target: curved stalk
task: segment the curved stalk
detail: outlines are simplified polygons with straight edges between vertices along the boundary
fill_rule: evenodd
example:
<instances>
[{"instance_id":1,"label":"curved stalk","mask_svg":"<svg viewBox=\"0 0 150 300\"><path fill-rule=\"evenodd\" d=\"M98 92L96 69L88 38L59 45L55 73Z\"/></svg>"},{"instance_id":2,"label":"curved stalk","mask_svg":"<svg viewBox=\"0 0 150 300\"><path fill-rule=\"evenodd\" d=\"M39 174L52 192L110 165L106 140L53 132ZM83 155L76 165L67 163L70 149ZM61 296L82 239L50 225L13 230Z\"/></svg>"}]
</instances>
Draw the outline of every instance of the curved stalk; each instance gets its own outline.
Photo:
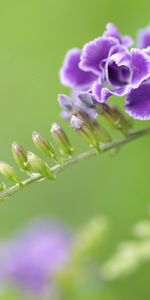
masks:
<instances>
[{"instance_id":1,"label":"curved stalk","mask_svg":"<svg viewBox=\"0 0 150 300\"><path fill-rule=\"evenodd\" d=\"M52 167L51 166L51 171L54 177L59 173L64 170L68 167L83 160L102 153L110 150L119 148L128 143L143 136L149 135L150 133L150 127L139 131L134 131L132 132L127 136L118 140L105 144L101 144L100 147L100 152L99 152L94 148L92 148L85 152L76 155L72 157L67 159L63 164L57 164ZM21 182L14 185L8 188L2 192L0 192L0 200L4 200L8 198L12 195L35 182L43 181L47 179L40 174L34 174L33 176L26 179Z\"/></svg>"}]
</instances>

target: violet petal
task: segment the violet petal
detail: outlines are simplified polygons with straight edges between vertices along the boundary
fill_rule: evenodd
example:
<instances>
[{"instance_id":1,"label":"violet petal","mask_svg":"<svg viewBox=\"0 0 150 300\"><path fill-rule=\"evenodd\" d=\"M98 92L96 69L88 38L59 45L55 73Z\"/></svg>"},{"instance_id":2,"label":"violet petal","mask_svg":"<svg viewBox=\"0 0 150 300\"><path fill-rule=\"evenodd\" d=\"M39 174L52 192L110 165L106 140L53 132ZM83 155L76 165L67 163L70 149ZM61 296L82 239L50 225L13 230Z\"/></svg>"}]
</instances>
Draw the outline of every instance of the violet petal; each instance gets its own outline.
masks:
<instances>
[{"instance_id":1,"label":"violet petal","mask_svg":"<svg viewBox=\"0 0 150 300\"><path fill-rule=\"evenodd\" d=\"M69 87L76 88L84 88L89 86L96 78L96 76L90 72L85 71L81 70L81 69L79 66L81 54L81 50L75 48L70 50L69 50L66 55L64 61L64 63L60 71L60 79L62 84Z\"/></svg>"},{"instance_id":2,"label":"violet petal","mask_svg":"<svg viewBox=\"0 0 150 300\"><path fill-rule=\"evenodd\" d=\"M125 105L125 109L127 113L131 116L136 119L145 120L149 120L150 118L150 81L144 81L139 87L135 89L132 89L127 96Z\"/></svg>"}]
</instances>

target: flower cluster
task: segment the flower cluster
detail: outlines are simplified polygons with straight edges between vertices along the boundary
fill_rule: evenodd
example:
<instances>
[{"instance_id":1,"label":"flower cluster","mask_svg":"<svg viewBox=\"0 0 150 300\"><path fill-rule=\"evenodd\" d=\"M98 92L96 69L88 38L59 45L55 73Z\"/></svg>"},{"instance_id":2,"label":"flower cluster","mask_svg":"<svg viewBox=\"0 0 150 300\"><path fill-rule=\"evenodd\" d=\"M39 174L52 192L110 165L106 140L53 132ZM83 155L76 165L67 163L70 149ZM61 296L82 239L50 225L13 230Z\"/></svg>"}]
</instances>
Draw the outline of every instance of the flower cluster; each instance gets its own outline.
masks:
<instances>
[{"instance_id":1,"label":"flower cluster","mask_svg":"<svg viewBox=\"0 0 150 300\"><path fill-rule=\"evenodd\" d=\"M103 35L85 44L81 50L76 48L69 50L66 55L63 65L60 71L60 75L61 83L72 90L71 97L62 94L58 96L58 100L63 110L62 114L64 118L71 119L72 114L77 111L86 113L92 120L96 118L97 114L97 107L102 105L109 97L114 95L119 96L125 96L125 110L132 118L144 120L150 119L150 26L140 31L138 35L138 42L135 49L130 47L133 46L133 41L131 37L122 35L112 22L106 25L106 30Z\"/></svg>"},{"instance_id":2,"label":"flower cluster","mask_svg":"<svg viewBox=\"0 0 150 300\"><path fill-rule=\"evenodd\" d=\"M81 160L106 151L116 150L125 144L137 138L150 134L150 127L139 131L132 131L133 123L129 115L133 118L142 120L146 120L150 119L150 27L139 31L137 48L131 48L133 41L130 36L122 36L114 24L109 23L103 35L86 44L81 50L76 48L69 50L60 71L60 79L62 84L70 88L70 95L58 94L58 101L62 110L61 114L64 119L69 120L70 127L81 135L91 149L83 153L75 154L75 149L72 144L68 135L60 124L54 122L50 129L50 140L44 137L41 133L34 131L32 135L33 142L38 151L39 151L51 160L52 165L48 163L38 155L30 151L28 151L21 145L15 142L12 145L12 152L14 159L18 166L20 171L25 173L29 177L23 180L17 170L12 165L0 160L0 174L14 184L9 188L4 182L0 182L0 200L6 199L18 191L32 183L48 179L53 181L60 172L69 166ZM125 110L128 115L126 115L117 107L107 101L113 95L118 97L125 96ZM113 133L113 129L124 136L119 139L115 140Z\"/></svg>"}]
</instances>

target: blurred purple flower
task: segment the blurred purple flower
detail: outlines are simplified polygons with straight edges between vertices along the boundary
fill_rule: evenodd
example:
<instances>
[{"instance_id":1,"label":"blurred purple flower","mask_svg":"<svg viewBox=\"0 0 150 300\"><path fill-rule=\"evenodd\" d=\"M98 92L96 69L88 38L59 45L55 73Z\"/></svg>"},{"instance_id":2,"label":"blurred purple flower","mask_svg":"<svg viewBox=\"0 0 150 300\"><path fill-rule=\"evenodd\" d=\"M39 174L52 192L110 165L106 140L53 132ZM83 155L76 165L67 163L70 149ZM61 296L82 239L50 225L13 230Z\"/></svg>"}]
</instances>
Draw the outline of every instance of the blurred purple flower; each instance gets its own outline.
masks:
<instances>
[{"instance_id":1,"label":"blurred purple flower","mask_svg":"<svg viewBox=\"0 0 150 300\"><path fill-rule=\"evenodd\" d=\"M71 243L71 237L69 233L59 225L46 223L40 222L42 223L36 223L25 231L21 233L13 239L9 241L1 242L1 247L2 251L0 263L1 269L1 276L5 284L6 283L15 284L16 286L21 288L26 291L29 291L33 293L40 293L49 288L53 283L54 277L57 271L61 269L69 259L69 255Z\"/></svg>"},{"instance_id":2,"label":"blurred purple flower","mask_svg":"<svg viewBox=\"0 0 150 300\"><path fill-rule=\"evenodd\" d=\"M137 44L138 48L146 48L150 46L150 26L146 26L148 27L141 29L138 33Z\"/></svg>"},{"instance_id":3,"label":"blurred purple flower","mask_svg":"<svg viewBox=\"0 0 150 300\"><path fill-rule=\"evenodd\" d=\"M130 36L126 35L127 36L122 36L117 27L112 23L108 23L106 26L106 30L103 35L105 37L112 37L116 38L119 42L121 44L128 47L132 46L133 42L133 40Z\"/></svg>"}]
</instances>

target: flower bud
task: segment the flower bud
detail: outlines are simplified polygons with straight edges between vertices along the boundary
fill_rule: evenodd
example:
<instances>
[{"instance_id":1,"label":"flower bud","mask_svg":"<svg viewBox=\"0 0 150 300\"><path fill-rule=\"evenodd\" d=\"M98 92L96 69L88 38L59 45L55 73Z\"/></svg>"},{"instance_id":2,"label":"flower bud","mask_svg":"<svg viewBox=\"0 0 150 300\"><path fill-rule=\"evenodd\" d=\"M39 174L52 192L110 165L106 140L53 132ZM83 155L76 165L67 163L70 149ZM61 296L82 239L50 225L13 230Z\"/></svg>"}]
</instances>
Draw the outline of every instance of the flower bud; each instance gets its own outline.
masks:
<instances>
[{"instance_id":1,"label":"flower bud","mask_svg":"<svg viewBox=\"0 0 150 300\"><path fill-rule=\"evenodd\" d=\"M117 115L120 123L120 125L124 130L128 131L128 128L129 130L132 126L132 124L131 120L127 119L124 114L120 111L118 107L114 106L111 106L111 110L116 114L116 117Z\"/></svg>"},{"instance_id":2,"label":"flower bud","mask_svg":"<svg viewBox=\"0 0 150 300\"><path fill-rule=\"evenodd\" d=\"M93 95L87 92L80 92L79 94L79 98L82 103L89 108L93 109L94 107L95 109L95 99Z\"/></svg>"},{"instance_id":3,"label":"flower bud","mask_svg":"<svg viewBox=\"0 0 150 300\"><path fill-rule=\"evenodd\" d=\"M124 135L128 135L128 130L131 126L131 123L129 126L129 123L124 116L118 109L119 108L109 106L105 103L98 105L98 113L104 116L107 121L108 121L112 128L120 130Z\"/></svg>"},{"instance_id":4,"label":"flower bud","mask_svg":"<svg viewBox=\"0 0 150 300\"><path fill-rule=\"evenodd\" d=\"M51 128L51 133L54 139L59 146L61 152L66 155L69 156L71 156L73 151L73 149L67 136L63 129L59 124L55 123L54 123Z\"/></svg>"},{"instance_id":5,"label":"flower bud","mask_svg":"<svg viewBox=\"0 0 150 300\"><path fill-rule=\"evenodd\" d=\"M19 183L20 181L20 179L17 173L13 167L6 163L7 162L0 161L0 173L6 178L12 181L12 182Z\"/></svg>"},{"instance_id":6,"label":"flower bud","mask_svg":"<svg viewBox=\"0 0 150 300\"><path fill-rule=\"evenodd\" d=\"M94 121L92 125L93 125L94 131L100 142L105 143L107 143L111 141L112 140L109 134L105 128L100 125L97 121Z\"/></svg>"},{"instance_id":7,"label":"flower bud","mask_svg":"<svg viewBox=\"0 0 150 300\"><path fill-rule=\"evenodd\" d=\"M98 144L100 143L98 142L106 143L110 142L112 140L109 134L106 129L95 120L90 120L88 116L82 112L78 112L76 116L80 121L80 122L84 122L81 124L86 124L86 125L89 129L94 135L94 139L96 139ZM75 118L74 120L72 119L73 124L75 122ZM71 127L75 128L75 124ZM99 149L99 146L98 147Z\"/></svg>"},{"instance_id":8,"label":"flower bud","mask_svg":"<svg viewBox=\"0 0 150 300\"><path fill-rule=\"evenodd\" d=\"M16 143L13 143L12 146L12 153L14 158L18 165L22 170L26 171L30 168L28 166L27 155L25 151L21 145Z\"/></svg>"},{"instance_id":9,"label":"flower bud","mask_svg":"<svg viewBox=\"0 0 150 300\"><path fill-rule=\"evenodd\" d=\"M75 123L77 120L78 118L78 122L82 122L82 124L86 124L87 127L92 131L95 136L95 137L99 142L106 143L110 142L112 140L109 134L106 130L106 129L101 126L96 120L92 120L91 122L90 118L87 115L82 112L78 112L76 115L77 119L72 120L73 123ZM75 128L75 124L73 124L72 125L72 127Z\"/></svg>"},{"instance_id":10,"label":"flower bud","mask_svg":"<svg viewBox=\"0 0 150 300\"><path fill-rule=\"evenodd\" d=\"M45 177L49 179L53 179L54 178L52 174L51 170L47 164L39 157L33 153L32 152L28 152L27 156L29 164L35 173L39 173L40 174L45 178Z\"/></svg>"},{"instance_id":11,"label":"flower bud","mask_svg":"<svg viewBox=\"0 0 150 300\"><path fill-rule=\"evenodd\" d=\"M77 116L74 115L71 117L70 124L73 129L79 130L83 128L82 127L84 123L82 120L77 117Z\"/></svg>"},{"instance_id":12,"label":"flower bud","mask_svg":"<svg viewBox=\"0 0 150 300\"><path fill-rule=\"evenodd\" d=\"M59 94L58 96L58 100L59 104L63 110L68 111L66 112L72 111L73 107L73 102L72 104L71 98L63 94Z\"/></svg>"},{"instance_id":13,"label":"flower bud","mask_svg":"<svg viewBox=\"0 0 150 300\"><path fill-rule=\"evenodd\" d=\"M51 144L42 136L41 135L41 134L34 131L32 137L32 139L36 147L42 152L48 156L50 156L50 157L55 159L56 158L55 155L55 151L52 145L53 144Z\"/></svg>"},{"instance_id":14,"label":"flower bud","mask_svg":"<svg viewBox=\"0 0 150 300\"><path fill-rule=\"evenodd\" d=\"M99 114L104 116L107 121L108 121L112 128L119 129L120 129L120 125L118 115L105 103L101 104L99 104L97 108L98 108L98 112Z\"/></svg>"},{"instance_id":15,"label":"flower bud","mask_svg":"<svg viewBox=\"0 0 150 300\"><path fill-rule=\"evenodd\" d=\"M86 141L90 146L94 146L98 151L100 150L99 146L99 142L95 134L93 129L87 124L82 120L76 116L74 115L72 115L70 122L70 126L81 134Z\"/></svg>"}]
</instances>

